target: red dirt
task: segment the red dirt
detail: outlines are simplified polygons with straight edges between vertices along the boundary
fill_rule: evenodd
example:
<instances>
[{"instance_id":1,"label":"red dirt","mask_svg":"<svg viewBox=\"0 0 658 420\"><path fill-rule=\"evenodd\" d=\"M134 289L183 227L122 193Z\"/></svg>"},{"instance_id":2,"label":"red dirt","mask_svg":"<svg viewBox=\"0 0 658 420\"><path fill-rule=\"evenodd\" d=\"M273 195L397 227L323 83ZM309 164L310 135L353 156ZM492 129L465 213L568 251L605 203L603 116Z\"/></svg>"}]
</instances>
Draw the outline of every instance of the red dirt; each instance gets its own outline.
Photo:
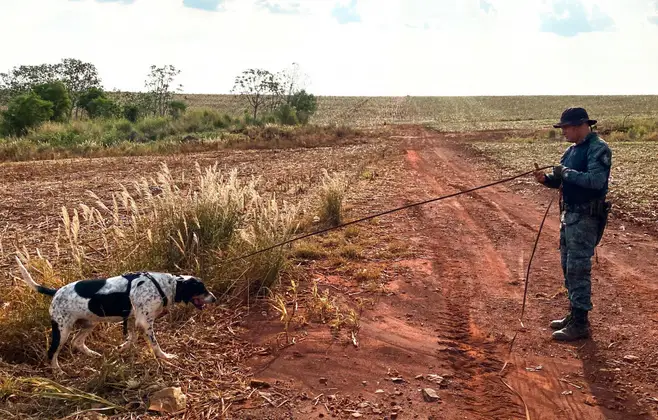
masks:
<instances>
[{"instance_id":1,"label":"red dirt","mask_svg":"<svg viewBox=\"0 0 658 420\"><path fill-rule=\"evenodd\" d=\"M563 291L558 247L558 210L551 209L532 267L527 305L522 326L519 321L523 292L523 281L532 245L551 192L523 181L504 185L418 208L386 219L386 227L401 240L419 245L423 257L395 263L387 269L408 268L407 277L396 276L389 285L390 294L381 298L362 315L358 346L333 344L326 328L311 327L299 343L271 355L255 357L252 362L258 377L280 382L309 396L284 412L292 418L319 418L335 405L334 414L345 419L352 412L339 410L346 407L377 419L398 412L397 418L473 419L498 418L526 418L524 402L532 419L630 419L656 418L658 390L655 380L658 366L656 323L658 266L656 259L657 239L628 226L624 231L614 219L610 223L593 267L592 339L565 345L550 340L549 320L562 316L568 305ZM494 179L484 168L475 167L459 144L446 136L419 128L406 128L400 145L407 153L397 196L407 200L389 203L390 207L487 183ZM266 345L282 327L270 317L253 316L248 324L249 339ZM419 389L426 387L436 388L442 399L442 404L424 402ZM449 377L445 390L416 375L433 373ZM382 414L372 414L372 408L358 408L358 402L377 404ZM332 395L343 404L321 404L327 395ZM389 379L394 376L405 378L403 384L393 384ZM634 363L623 360L626 354L639 357ZM510 355L509 350L513 334L518 333ZM344 290L354 284L345 278ZM515 395L503 381L522 397Z\"/></svg>"},{"instance_id":2,"label":"red dirt","mask_svg":"<svg viewBox=\"0 0 658 420\"><path fill-rule=\"evenodd\" d=\"M267 380L275 408L259 399L233 404L230 418L349 418L357 411L366 418L431 419L526 419L524 403L531 419L658 419L658 326L658 238L644 230L612 219L593 267L592 339L566 345L550 341L549 320L562 316L567 307L559 263L557 209L551 209L533 264L523 325L519 322L526 266L542 216L553 193L526 179L382 217L377 223L362 225L380 248L395 240L413 247L414 256L382 260L368 257L348 265L380 267L387 282L387 294L364 293L348 271L310 264L304 267L304 279L316 280L351 306L358 295L374 299L361 315L357 346L333 339L327 326L314 323L292 332L297 343L284 348L275 346L282 327L274 310L259 305L241 322L246 340L270 350L256 353L248 362L256 378ZM463 135L437 133L418 127L394 127L392 135L400 151L390 170L351 203L351 215L359 216L487 183L498 178L495 170L472 158L462 145ZM48 217L56 217L62 204L79 200L80 185L96 191L108 184L107 176L122 182L155 167L156 159L146 158L44 163L51 173L48 183L8 165L1 169L6 185L3 211L21 223L44 230L36 241L47 240ZM167 158L171 167L183 167L198 159L207 165L219 157L240 165L221 153ZM242 153L257 162L294 162L304 162L291 151L277 156ZM424 402L420 388L435 388L442 402ZM445 377L445 388L429 381L428 373ZM33 201L20 200L22 187ZM18 168L36 168L41 164L19 164ZM632 363L623 359L627 354L638 357ZM403 383L392 383L392 377L403 377ZM11 224L12 239L19 225ZM490 141L502 136L496 131ZM509 348L516 333L511 354Z\"/></svg>"}]
</instances>

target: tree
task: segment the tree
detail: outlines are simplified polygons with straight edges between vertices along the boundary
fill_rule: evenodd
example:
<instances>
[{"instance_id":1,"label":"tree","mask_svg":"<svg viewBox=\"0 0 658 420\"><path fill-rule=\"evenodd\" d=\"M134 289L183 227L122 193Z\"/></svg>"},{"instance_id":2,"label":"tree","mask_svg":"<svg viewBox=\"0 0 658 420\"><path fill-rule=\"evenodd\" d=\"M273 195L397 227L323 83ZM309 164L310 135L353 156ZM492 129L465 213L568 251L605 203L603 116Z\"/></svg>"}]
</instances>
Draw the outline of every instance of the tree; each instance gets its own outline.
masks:
<instances>
[{"instance_id":1,"label":"tree","mask_svg":"<svg viewBox=\"0 0 658 420\"><path fill-rule=\"evenodd\" d=\"M75 116L78 117L78 111L80 108L79 101L82 94L92 88L101 88L101 81L97 69L93 64L84 62L80 60L71 58L66 58L60 63L58 71L60 78L67 87L72 103L72 107L75 108Z\"/></svg>"},{"instance_id":2,"label":"tree","mask_svg":"<svg viewBox=\"0 0 658 420\"><path fill-rule=\"evenodd\" d=\"M9 102L7 110L2 112L3 116L3 131L10 135L23 136L27 134L29 129L35 127L48 120L53 116L53 103L42 99L33 91L16 96Z\"/></svg>"},{"instance_id":3,"label":"tree","mask_svg":"<svg viewBox=\"0 0 658 420\"><path fill-rule=\"evenodd\" d=\"M71 111L75 108L77 113L79 108L78 101L81 94L90 88L95 87L100 88L100 79L97 69L93 64L84 62L77 59L67 58L56 64L22 65L14 68L7 73L0 73L0 86L1 100L7 101L13 97L26 92L37 85L60 81L65 85L72 103Z\"/></svg>"},{"instance_id":4,"label":"tree","mask_svg":"<svg viewBox=\"0 0 658 420\"><path fill-rule=\"evenodd\" d=\"M91 119L92 118L111 118L115 117L119 115L121 111L120 107L113 101L105 96L101 96L94 99L90 101L87 105L87 111Z\"/></svg>"},{"instance_id":5,"label":"tree","mask_svg":"<svg viewBox=\"0 0 658 420\"><path fill-rule=\"evenodd\" d=\"M258 110L275 96L279 94L280 89L275 76L269 71L262 69L248 69L236 78L232 92L241 95L253 109L253 119L257 119Z\"/></svg>"},{"instance_id":6,"label":"tree","mask_svg":"<svg viewBox=\"0 0 658 420\"><path fill-rule=\"evenodd\" d=\"M293 96L297 93L305 89L308 81L308 76L301 71L299 64L293 62L291 67L283 70L277 74L277 81L279 85L279 94L281 97L281 103L292 105L291 101Z\"/></svg>"},{"instance_id":7,"label":"tree","mask_svg":"<svg viewBox=\"0 0 658 420\"><path fill-rule=\"evenodd\" d=\"M168 108L173 98L174 92L170 90L172 83L175 78L181 71L177 69L172 65L166 65L163 67L157 67L152 64L150 74L145 82L151 101L151 111L154 115L165 116L168 111ZM179 84L175 91L182 91L182 85Z\"/></svg>"},{"instance_id":8,"label":"tree","mask_svg":"<svg viewBox=\"0 0 658 420\"><path fill-rule=\"evenodd\" d=\"M58 66L49 64L41 64L39 65L23 65L13 68L7 73L0 73L0 89L3 94L0 99L5 104L14 97L26 93L36 85L51 82L58 80Z\"/></svg>"},{"instance_id":9,"label":"tree","mask_svg":"<svg viewBox=\"0 0 658 420\"><path fill-rule=\"evenodd\" d=\"M65 85L59 81L54 81L34 86L33 91L42 99L51 102L53 105L53 114L51 118L52 121L64 122L68 120L70 116L72 104L69 94Z\"/></svg>"},{"instance_id":10,"label":"tree","mask_svg":"<svg viewBox=\"0 0 658 420\"><path fill-rule=\"evenodd\" d=\"M101 89L96 87L92 87L83 92L80 96L79 103L80 108L85 110L90 118L97 118L102 117L107 118L119 116L122 112L122 107L106 96L108 95Z\"/></svg>"},{"instance_id":11,"label":"tree","mask_svg":"<svg viewBox=\"0 0 658 420\"><path fill-rule=\"evenodd\" d=\"M92 117L90 110L90 104L95 100L99 98L105 98L106 96L105 92L101 89L97 87L91 87L80 94L80 96L78 99L78 106L89 114L90 117Z\"/></svg>"}]
</instances>

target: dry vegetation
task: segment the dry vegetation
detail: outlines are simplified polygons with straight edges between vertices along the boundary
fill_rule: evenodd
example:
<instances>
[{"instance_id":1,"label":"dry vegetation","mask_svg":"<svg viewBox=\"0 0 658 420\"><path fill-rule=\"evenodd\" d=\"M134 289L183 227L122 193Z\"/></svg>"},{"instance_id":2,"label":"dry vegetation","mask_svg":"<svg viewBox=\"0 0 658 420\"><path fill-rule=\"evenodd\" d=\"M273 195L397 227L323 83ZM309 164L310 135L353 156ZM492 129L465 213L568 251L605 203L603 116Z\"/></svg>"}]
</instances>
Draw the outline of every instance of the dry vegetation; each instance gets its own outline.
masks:
<instances>
[{"instance_id":1,"label":"dry vegetation","mask_svg":"<svg viewBox=\"0 0 658 420\"><path fill-rule=\"evenodd\" d=\"M658 96L572 96L473 97L343 97L322 96L318 98L318 109L310 123L321 125L332 124L347 125L359 127L376 127L385 124L419 124L428 125L443 131L465 131L491 129L524 129L545 127L559 118L560 109L577 104L583 106L594 116L600 120L617 121L647 117L653 118L658 117ZM185 100L192 106L204 106L237 116L236 110L240 109L239 98L229 95L184 95Z\"/></svg>"}]
</instances>

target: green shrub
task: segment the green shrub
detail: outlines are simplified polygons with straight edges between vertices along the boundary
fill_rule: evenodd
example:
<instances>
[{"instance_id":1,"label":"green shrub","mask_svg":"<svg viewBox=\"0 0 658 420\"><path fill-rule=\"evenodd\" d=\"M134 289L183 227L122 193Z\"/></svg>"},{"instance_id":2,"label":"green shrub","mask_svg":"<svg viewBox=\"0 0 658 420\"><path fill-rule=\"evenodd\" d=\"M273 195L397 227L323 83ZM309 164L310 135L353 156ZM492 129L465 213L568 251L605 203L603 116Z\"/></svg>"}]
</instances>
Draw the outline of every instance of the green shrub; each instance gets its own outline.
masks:
<instances>
[{"instance_id":1,"label":"green shrub","mask_svg":"<svg viewBox=\"0 0 658 420\"><path fill-rule=\"evenodd\" d=\"M274 115L280 124L287 125L295 125L299 124L299 122L295 108L287 104L283 104L275 111Z\"/></svg>"},{"instance_id":2,"label":"green shrub","mask_svg":"<svg viewBox=\"0 0 658 420\"><path fill-rule=\"evenodd\" d=\"M152 141L164 138L169 135L175 134L175 130L174 130L170 120L165 117L150 117L139 121L136 125L137 130L143 134L145 138Z\"/></svg>"},{"instance_id":3,"label":"green shrub","mask_svg":"<svg viewBox=\"0 0 658 420\"><path fill-rule=\"evenodd\" d=\"M129 105L124 105L123 110L123 117L127 120L133 123L137 122L138 119L140 115L140 110L139 106L132 104L127 104Z\"/></svg>"},{"instance_id":4,"label":"green shrub","mask_svg":"<svg viewBox=\"0 0 658 420\"><path fill-rule=\"evenodd\" d=\"M184 114L187 109L187 105L185 102L181 101L171 101L169 104L169 113L174 119L178 119L179 118Z\"/></svg>"},{"instance_id":5,"label":"green shrub","mask_svg":"<svg viewBox=\"0 0 658 420\"><path fill-rule=\"evenodd\" d=\"M117 117L120 113L120 107L113 101L105 97L99 97L94 99L87 104L87 111L91 119L92 118L113 118Z\"/></svg>"},{"instance_id":6,"label":"green shrub","mask_svg":"<svg viewBox=\"0 0 658 420\"><path fill-rule=\"evenodd\" d=\"M83 109L89 113L89 107L91 102L97 99L106 97L105 93L101 88L93 87L88 89L81 94L77 104L79 108Z\"/></svg>"},{"instance_id":7,"label":"green shrub","mask_svg":"<svg viewBox=\"0 0 658 420\"><path fill-rule=\"evenodd\" d=\"M292 96L290 100L290 104L296 111L296 116L299 122L303 124L307 124L311 116L316 112L317 108L317 98L313 95L308 93L303 89Z\"/></svg>"},{"instance_id":8,"label":"green shrub","mask_svg":"<svg viewBox=\"0 0 658 420\"><path fill-rule=\"evenodd\" d=\"M17 96L10 101L7 110L2 112L3 119L2 124L2 130L6 135L25 136L30 129L37 127L44 122L49 120L54 114L52 102L41 99L35 92L31 91L30 92Z\"/></svg>"}]
</instances>

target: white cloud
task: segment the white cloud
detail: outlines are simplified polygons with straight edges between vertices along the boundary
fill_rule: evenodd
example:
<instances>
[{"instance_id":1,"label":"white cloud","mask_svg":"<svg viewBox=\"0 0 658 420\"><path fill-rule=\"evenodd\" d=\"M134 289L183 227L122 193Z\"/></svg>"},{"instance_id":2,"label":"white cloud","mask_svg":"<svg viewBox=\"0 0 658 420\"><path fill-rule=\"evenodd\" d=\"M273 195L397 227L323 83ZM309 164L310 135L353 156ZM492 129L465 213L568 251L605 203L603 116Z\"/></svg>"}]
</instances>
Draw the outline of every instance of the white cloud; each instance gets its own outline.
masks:
<instances>
[{"instance_id":1,"label":"white cloud","mask_svg":"<svg viewBox=\"0 0 658 420\"><path fill-rule=\"evenodd\" d=\"M231 89L235 76L248 67L261 67L276 71L296 61L310 77L310 89L317 94L348 95L597 94L619 93L638 94L658 94L658 56L647 53L646 46L658 42L658 27L648 19L657 13L653 3L645 0L581 0L587 10L596 10L614 19L614 29L603 32L582 33L569 38L540 31L542 15L553 11L553 0L487 0L491 7L488 13L482 10L480 0L449 0L438 2L415 0L359 0L354 9L362 21L341 26L331 14L336 4L349 5L349 0L325 0L267 1L286 10L299 9L297 14L271 13L255 0L224 0L222 12L211 12L183 7L182 0L135 0L134 4L102 3L91 0L23 0L0 2L0 36L5 42L0 59L0 72L17 65L56 62L65 57L74 57L97 64L106 88L141 89L150 65L173 64L182 70L179 81L187 92L226 93Z\"/></svg>"}]
</instances>

